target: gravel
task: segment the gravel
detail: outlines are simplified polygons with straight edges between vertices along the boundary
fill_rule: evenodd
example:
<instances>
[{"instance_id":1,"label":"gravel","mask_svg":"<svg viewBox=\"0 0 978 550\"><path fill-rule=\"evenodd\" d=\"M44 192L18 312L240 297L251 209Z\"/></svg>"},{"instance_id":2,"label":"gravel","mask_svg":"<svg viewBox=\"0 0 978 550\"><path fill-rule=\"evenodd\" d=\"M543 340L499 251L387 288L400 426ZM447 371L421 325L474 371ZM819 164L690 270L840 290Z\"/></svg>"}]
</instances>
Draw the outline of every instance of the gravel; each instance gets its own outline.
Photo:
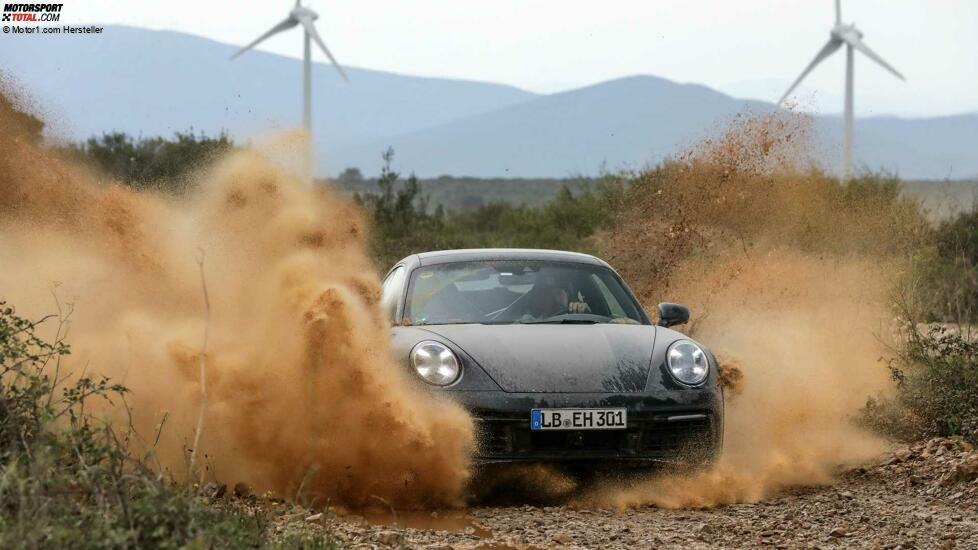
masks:
<instances>
[{"instance_id":1,"label":"gravel","mask_svg":"<svg viewBox=\"0 0 978 550\"><path fill-rule=\"evenodd\" d=\"M531 506L475 507L459 512L429 512L430 516L399 517L398 523L413 527L371 523L361 516L301 510L280 514L273 527L281 533L292 529L315 530L349 547L378 548L619 548L734 548L758 546L780 548L978 548L978 453L968 444L956 439L936 439L894 449L874 464L844 472L834 486L795 489L760 502L735 504L706 509L669 510L650 507L623 510L575 509L564 506Z\"/></svg>"}]
</instances>

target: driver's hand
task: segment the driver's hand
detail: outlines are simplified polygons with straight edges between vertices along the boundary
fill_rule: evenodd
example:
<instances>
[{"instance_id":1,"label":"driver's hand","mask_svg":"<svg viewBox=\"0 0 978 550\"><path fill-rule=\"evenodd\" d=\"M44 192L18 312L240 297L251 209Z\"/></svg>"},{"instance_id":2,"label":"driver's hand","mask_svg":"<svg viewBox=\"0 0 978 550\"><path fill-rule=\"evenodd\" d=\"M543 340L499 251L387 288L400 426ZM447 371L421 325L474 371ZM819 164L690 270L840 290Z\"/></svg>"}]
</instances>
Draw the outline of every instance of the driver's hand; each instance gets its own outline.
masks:
<instances>
[{"instance_id":1,"label":"driver's hand","mask_svg":"<svg viewBox=\"0 0 978 550\"><path fill-rule=\"evenodd\" d=\"M589 313L591 312L590 308L586 302L580 301L577 301L568 303L568 311L571 313Z\"/></svg>"},{"instance_id":2,"label":"driver's hand","mask_svg":"<svg viewBox=\"0 0 978 550\"><path fill-rule=\"evenodd\" d=\"M590 313L591 311L582 294L579 290L577 293L577 301L573 301L568 304L568 312L573 313Z\"/></svg>"}]
</instances>

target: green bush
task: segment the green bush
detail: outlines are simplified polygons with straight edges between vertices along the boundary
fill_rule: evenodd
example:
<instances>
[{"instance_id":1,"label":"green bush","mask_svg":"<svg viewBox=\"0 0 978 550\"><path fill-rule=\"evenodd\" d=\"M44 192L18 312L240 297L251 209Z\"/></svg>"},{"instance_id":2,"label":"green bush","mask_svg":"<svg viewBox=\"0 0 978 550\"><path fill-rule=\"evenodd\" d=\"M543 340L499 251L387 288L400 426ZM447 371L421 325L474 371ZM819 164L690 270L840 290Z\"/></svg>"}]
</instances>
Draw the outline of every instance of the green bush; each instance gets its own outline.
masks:
<instances>
[{"instance_id":1,"label":"green bush","mask_svg":"<svg viewBox=\"0 0 978 550\"><path fill-rule=\"evenodd\" d=\"M230 138L223 133L214 138L191 132L176 132L172 139L157 137L136 139L122 132L106 133L99 137L91 137L83 144L70 146L68 150L69 154L89 162L110 177L124 184L141 189L152 189L168 193L183 193L190 185L190 176L193 172L234 147Z\"/></svg>"},{"instance_id":2,"label":"green bush","mask_svg":"<svg viewBox=\"0 0 978 550\"><path fill-rule=\"evenodd\" d=\"M18 316L12 307L0 301L0 548L131 548L230 547L255 546L263 543L263 529L255 518L209 506L187 486L173 483L126 452L132 429L119 433L109 424L91 414L91 400L108 400L123 407L126 389L104 377L88 376L73 379L61 369L61 359L71 351L63 340L65 316L32 321ZM58 320L53 344L46 341L36 334L43 323Z\"/></svg>"},{"instance_id":3,"label":"green bush","mask_svg":"<svg viewBox=\"0 0 978 550\"><path fill-rule=\"evenodd\" d=\"M909 277L898 283L900 311L903 318L910 319L907 340L889 366L898 388L895 397L870 400L865 410L864 420L884 433L904 439L957 435L978 444L978 340L974 325L978 318L978 208L942 222L927 232L923 245L917 251ZM918 325L917 318L926 321L928 325Z\"/></svg>"},{"instance_id":4,"label":"green bush","mask_svg":"<svg viewBox=\"0 0 978 550\"><path fill-rule=\"evenodd\" d=\"M925 283L926 293L925 318L932 321L964 323L978 323L978 207L941 223L933 233L933 251L921 264L921 278Z\"/></svg>"},{"instance_id":5,"label":"green bush","mask_svg":"<svg viewBox=\"0 0 978 550\"><path fill-rule=\"evenodd\" d=\"M403 181L390 167L394 151L388 150L384 155L385 164L378 182L379 192L354 195L357 201L366 209L374 224L374 234L371 243L373 255L381 269L385 269L401 258L414 253L444 249L492 247L544 248L588 252L594 252L596 247L592 240L593 235L612 222L614 201L618 188L611 180L576 194L566 187L562 188L553 200L541 207L517 206L502 202L495 202L464 211L447 212L439 206L431 212L426 197L421 196L418 180L413 175Z\"/></svg>"},{"instance_id":6,"label":"green bush","mask_svg":"<svg viewBox=\"0 0 978 550\"><path fill-rule=\"evenodd\" d=\"M911 327L908 340L900 355L890 362L889 369L898 389L894 397L871 399L866 406L864 418L873 427L887 435L909 440L937 436L960 436L978 444L978 340L953 332L943 325L933 325L923 334L915 326Z\"/></svg>"}]
</instances>

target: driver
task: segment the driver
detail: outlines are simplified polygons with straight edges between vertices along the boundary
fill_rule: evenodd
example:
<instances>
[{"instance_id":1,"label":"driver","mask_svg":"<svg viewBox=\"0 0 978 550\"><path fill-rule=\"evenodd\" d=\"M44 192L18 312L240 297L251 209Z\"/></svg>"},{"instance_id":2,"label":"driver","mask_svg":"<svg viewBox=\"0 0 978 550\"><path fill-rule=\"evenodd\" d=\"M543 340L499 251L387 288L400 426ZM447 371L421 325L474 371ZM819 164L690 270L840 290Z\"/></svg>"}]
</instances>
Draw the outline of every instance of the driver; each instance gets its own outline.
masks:
<instances>
[{"instance_id":1,"label":"driver","mask_svg":"<svg viewBox=\"0 0 978 550\"><path fill-rule=\"evenodd\" d=\"M590 313L590 308L579 292L577 296L578 301L571 301L568 291L558 283L553 275L547 275L535 284L528 294L526 308L521 320L525 321L546 319L553 316L566 313Z\"/></svg>"}]
</instances>

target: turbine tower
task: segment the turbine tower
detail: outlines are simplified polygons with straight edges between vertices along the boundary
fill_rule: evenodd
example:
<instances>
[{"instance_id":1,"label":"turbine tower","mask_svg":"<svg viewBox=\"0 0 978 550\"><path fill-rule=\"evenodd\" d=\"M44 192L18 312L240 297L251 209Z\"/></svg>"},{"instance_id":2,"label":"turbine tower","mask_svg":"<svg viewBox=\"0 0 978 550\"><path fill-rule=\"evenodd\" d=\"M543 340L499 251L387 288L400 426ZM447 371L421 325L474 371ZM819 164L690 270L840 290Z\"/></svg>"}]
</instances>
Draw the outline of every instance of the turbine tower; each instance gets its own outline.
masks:
<instances>
[{"instance_id":1,"label":"turbine tower","mask_svg":"<svg viewBox=\"0 0 978 550\"><path fill-rule=\"evenodd\" d=\"M302 24L304 32L303 43L303 126L311 135L311 42L314 41L327 57L339 73L345 82L349 82L347 75L328 49L316 29L314 23L319 17L317 13L310 9L301 5L301 0L296 0L296 4L287 17L253 41L236 52L230 59L233 60L266 39L274 35Z\"/></svg>"},{"instance_id":2,"label":"turbine tower","mask_svg":"<svg viewBox=\"0 0 978 550\"><path fill-rule=\"evenodd\" d=\"M853 153L854 85L854 49L859 51L903 81L905 77L862 42L863 33L856 28L854 24L842 24L840 0L835 0L835 24L831 30L829 40L781 98L778 102L779 106L801 82L818 64L836 51L844 44L846 48L846 67L844 125L843 177L846 181L852 176Z\"/></svg>"}]
</instances>

